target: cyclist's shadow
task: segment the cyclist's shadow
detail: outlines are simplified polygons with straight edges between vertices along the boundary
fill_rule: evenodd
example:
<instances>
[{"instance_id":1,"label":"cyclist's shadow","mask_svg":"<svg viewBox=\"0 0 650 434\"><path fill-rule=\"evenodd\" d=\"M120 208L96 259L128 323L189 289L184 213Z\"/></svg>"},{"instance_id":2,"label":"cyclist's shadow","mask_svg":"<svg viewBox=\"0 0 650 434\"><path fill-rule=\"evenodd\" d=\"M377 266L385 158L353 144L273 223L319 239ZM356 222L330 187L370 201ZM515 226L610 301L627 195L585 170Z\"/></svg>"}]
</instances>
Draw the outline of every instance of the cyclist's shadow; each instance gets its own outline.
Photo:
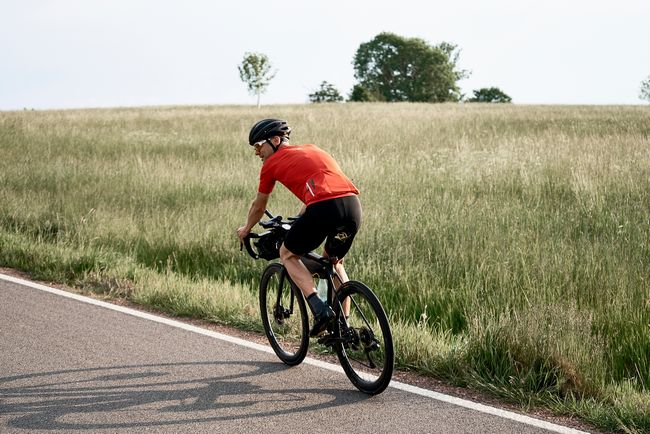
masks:
<instances>
[{"instance_id":1,"label":"cyclist's shadow","mask_svg":"<svg viewBox=\"0 0 650 434\"><path fill-rule=\"evenodd\" d=\"M274 382L274 386L266 388L257 379L265 375L279 374L287 369L285 364L254 361L205 362L188 362L63 370L6 377L0 377L0 418L5 419L10 427L25 429L80 429L103 430L157 426L169 426L217 421L243 420L261 417L320 410L366 400L368 396L351 389L317 389L290 387L282 387L283 381ZM228 367L238 372L218 374ZM206 376L206 368L218 375Z\"/></svg>"}]
</instances>

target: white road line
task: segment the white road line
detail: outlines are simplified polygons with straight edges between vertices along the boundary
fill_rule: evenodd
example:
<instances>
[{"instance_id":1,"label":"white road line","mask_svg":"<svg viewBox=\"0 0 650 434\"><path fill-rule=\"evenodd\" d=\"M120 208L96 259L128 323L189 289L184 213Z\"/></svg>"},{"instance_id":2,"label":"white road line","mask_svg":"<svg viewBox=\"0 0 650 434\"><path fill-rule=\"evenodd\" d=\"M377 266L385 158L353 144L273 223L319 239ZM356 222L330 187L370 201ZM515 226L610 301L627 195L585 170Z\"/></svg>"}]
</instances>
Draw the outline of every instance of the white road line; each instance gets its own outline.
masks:
<instances>
[{"instance_id":1,"label":"white road line","mask_svg":"<svg viewBox=\"0 0 650 434\"><path fill-rule=\"evenodd\" d=\"M0 280L3 280L79 301L155 322L167 325L214 338L255 350L273 354L273 350L270 347L184 323L133 309L97 300L84 296L7 275L0 274ZM392 380L389 387L473 410L511 420L524 424L563 434L576 434L585 432L516 413L432 391ZM332 371L344 373L340 366L307 357L304 362L308 364Z\"/></svg>"}]
</instances>

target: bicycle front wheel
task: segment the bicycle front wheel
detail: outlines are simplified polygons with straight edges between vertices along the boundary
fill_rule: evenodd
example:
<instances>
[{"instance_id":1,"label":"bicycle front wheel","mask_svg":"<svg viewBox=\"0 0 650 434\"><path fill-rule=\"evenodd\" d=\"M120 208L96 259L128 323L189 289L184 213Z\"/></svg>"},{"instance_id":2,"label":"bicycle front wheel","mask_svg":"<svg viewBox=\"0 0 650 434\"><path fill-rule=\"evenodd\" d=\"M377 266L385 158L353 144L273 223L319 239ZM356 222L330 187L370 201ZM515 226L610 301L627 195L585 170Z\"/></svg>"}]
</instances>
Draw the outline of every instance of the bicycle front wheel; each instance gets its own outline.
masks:
<instances>
[{"instance_id":1,"label":"bicycle front wheel","mask_svg":"<svg viewBox=\"0 0 650 434\"><path fill-rule=\"evenodd\" d=\"M394 357L392 336L387 317L378 299L372 291L362 283L354 281L349 281L342 285L339 290L334 308L338 319L336 327L342 339L342 343L338 345L336 349L340 363L351 382L362 392L373 395L381 393L389 384L392 376L394 364ZM343 307L343 301L349 297L350 309L347 319Z\"/></svg>"},{"instance_id":2,"label":"bicycle front wheel","mask_svg":"<svg viewBox=\"0 0 650 434\"><path fill-rule=\"evenodd\" d=\"M301 363L307 355L309 340L309 328L307 312L304 298L297 288L293 288L290 280L284 268L281 264L274 263L267 266L262 275L259 293L261 316L264 329L270 344L277 356L286 364L292 366Z\"/></svg>"}]
</instances>

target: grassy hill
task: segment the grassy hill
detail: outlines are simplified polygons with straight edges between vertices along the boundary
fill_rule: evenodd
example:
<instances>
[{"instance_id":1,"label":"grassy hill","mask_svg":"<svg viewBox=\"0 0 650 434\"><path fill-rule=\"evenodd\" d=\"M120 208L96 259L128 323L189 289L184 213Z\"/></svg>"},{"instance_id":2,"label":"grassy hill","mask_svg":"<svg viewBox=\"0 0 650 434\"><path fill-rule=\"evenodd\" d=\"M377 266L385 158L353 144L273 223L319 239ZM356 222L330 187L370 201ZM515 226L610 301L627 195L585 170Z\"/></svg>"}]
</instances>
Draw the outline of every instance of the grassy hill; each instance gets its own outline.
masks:
<instances>
[{"instance_id":1,"label":"grassy hill","mask_svg":"<svg viewBox=\"0 0 650 434\"><path fill-rule=\"evenodd\" d=\"M195 316L248 329L260 330L256 294L259 275L265 264L240 253L235 231L242 223L256 191L260 163L246 142L250 126L262 117L285 117L293 127L292 143L316 143L334 156L361 191L365 222L347 261L350 275L374 288L388 311L395 333L398 365L461 385L480 389L526 406L543 406L559 413L577 415L605 429L650 432L650 107L387 104L325 104L264 107L178 107L126 109L0 112L0 265L29 271L36 277L64 282L112 297L123 297L179 315ZM269 203L274 214L294 215L301 206L279 185Z\"/></svg>"}]
</instances>

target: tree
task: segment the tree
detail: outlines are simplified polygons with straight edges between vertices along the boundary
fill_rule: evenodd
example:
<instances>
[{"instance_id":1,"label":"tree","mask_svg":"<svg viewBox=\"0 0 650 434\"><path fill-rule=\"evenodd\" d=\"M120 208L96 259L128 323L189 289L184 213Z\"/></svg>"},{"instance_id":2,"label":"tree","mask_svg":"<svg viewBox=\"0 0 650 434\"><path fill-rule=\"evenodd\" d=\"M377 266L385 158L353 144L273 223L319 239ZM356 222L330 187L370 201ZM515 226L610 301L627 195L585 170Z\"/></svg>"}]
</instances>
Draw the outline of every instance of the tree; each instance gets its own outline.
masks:
<instances>
[{"instance_id":1,"label":"tree","mask_svg":"<svg viewBox=\"0 0 650 434\"><path fill-rule=\"evenodd\" d=\"M468 76L468 72L456 69L459 53L456 45L444 42L433 47L420 38L405 38L392 33L379 33L373 40L360 45L354 57L353 64L358 84L353 88L350 98L351 102L364 100L391 101L434 102L459 101L461 97L457 81Z\"/></svg>"},{"instance_id":2,"label":"tree","mask_svg":"<svg viewBox=\"0 0 650 434\"><path fill-rule=\"evenodd\" d=\"M271 63L266 55L259 53L245 53L242 63L238 68L241 80L247 84L249 92L253 95L257 95L257 107L260 108L260 95L265 92L270 82L275 77L275 72L271 72Z\"/></svg>"},{"instance_id":3,"label":"tree","mask_svg":"<svg viewBox=\"0 0 650 434\"><path fill-rule=\"evenodd\" d=\"M642 81L641 83L641 87L639 97L641 99L650 102L650 75L649 75L646 80Z\"/></svg>"},{"instance_id":4,"label":"tree","mask_svg":"<svg viewBox=\"0 0 650 434\"><path fill-rule=\"evenodd\" d=\"M309 98L312 103L331 102L338 102L343 100L343 98L340 94L338 90L331 84L326 81L320 83L320 88L312 94L309 94Z\"/></svg>"},{"instance_id":5,"label":"tree","mask_svg":"<svg viewBox=\"0 0 650 434\"><path fill-rule=\"evenodd\" d=\"M488 88L482 88L478 90L473 90L474 97L468 99L467 102L478 102L501 103L509 103L512 101L511 97L506 94L497 87L492 87Z\"/></svg>"},{"instance_id":6,"label":"tree","mask_svg":"<svg viewBox=\"0 0 650 434\"><path fill-rule=\"evenodd\" d=\"M358 102L368 102L381 100L379 97L361 85L359 84L355 84L349 96L349 101Z\"/></svg>"}]
</instances>

